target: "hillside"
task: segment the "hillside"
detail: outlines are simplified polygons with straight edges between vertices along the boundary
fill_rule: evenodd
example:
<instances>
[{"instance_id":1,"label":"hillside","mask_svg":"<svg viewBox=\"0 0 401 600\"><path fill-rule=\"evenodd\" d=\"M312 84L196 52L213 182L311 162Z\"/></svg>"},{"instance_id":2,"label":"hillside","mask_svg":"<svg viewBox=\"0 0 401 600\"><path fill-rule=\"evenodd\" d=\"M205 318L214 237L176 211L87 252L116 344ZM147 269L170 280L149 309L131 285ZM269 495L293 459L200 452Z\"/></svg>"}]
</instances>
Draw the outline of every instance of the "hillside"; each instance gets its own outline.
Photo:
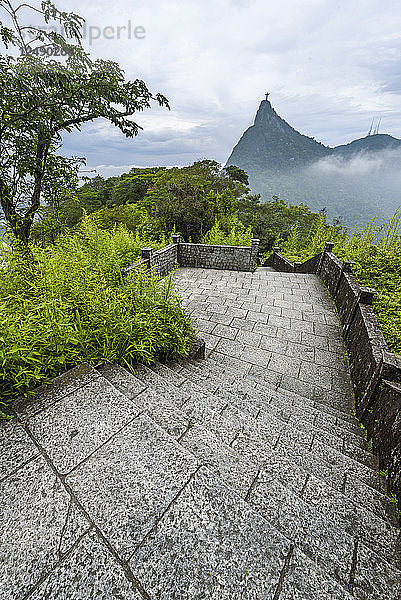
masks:
<instances>
[{"instance_id":1,"label":"hillside","mask_svg":"<svg viewBox=\"0 0 401 600\"><path fill-rule=\"evenodd\" d=\"M331 151L320 143L311 138L301 134L292 127L278 115L268 100L263 100L259 107L253 125L246 130L234 148L226 164L234 164L244 169L252 177L253 171L262 169L271 172L290 169L296 167L305 165L328 155Z\"/></svg>"},{"instance_id":2,"label":"hillside","mask_svg":"<svg viewBox=\"0 0 401 600\"><path fill-rule=\"evenodd\" d=\"M275 195L292 203L305 203L313 210L326 209L328 216L333 218L341 216L348 226L365 223L378 212L383 218L393 213L401 202L401 177L399 173L401 164L401 140L386 134L372 135L332 148L298 132L276 113L269 100L263 100L260 104L253 125L247 129L233 149L227 161L227 165L236 165L248 173L251 186L254 192L260 193L265 202Z\"/></svg>"},{"instance_id":3,"label":"hillside","mask_svg":"<svg viewBox=\"0 0 401 600\"><path fill-rule=\"evenodd\" d=\"M377 134L371 135L353 141L347 144L337 146L332 149L332 155L339 155L348 156L362 152L367 153L373 153L385 150L399 150L401 147L401 140L393 137L387 134Z\"/></svg>"}]
</instances>

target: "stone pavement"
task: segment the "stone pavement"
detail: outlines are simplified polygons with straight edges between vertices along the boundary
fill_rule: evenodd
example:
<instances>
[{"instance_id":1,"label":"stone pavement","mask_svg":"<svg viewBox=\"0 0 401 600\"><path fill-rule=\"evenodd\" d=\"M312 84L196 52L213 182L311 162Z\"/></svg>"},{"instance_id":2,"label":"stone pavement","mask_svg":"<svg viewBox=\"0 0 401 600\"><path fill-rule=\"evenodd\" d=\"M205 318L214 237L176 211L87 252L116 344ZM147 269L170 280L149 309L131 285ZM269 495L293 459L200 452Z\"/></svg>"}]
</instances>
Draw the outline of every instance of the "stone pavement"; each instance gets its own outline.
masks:
<instances>
[{"instance_id":1,"label":"stone pavement","mask_svg":"<svg viewBox=\"0 0 401 600\"><path fill-rule=\"evenodd\" d=\"M324 287L314 275L284 274L262 268L253 273L180 268L176 276L183 298L209 348L207 359L136 367L133 374L116 364L96 370L84 364L39 389L33 398L13 404L17 418L0 426L0 600L44 599L315 600L349 599L394 600L401 598L400 539L393 505L385 494L375 457L368 451L362 429L352 414L352 394L336 313Z\"/></svg>"}]
</instances>

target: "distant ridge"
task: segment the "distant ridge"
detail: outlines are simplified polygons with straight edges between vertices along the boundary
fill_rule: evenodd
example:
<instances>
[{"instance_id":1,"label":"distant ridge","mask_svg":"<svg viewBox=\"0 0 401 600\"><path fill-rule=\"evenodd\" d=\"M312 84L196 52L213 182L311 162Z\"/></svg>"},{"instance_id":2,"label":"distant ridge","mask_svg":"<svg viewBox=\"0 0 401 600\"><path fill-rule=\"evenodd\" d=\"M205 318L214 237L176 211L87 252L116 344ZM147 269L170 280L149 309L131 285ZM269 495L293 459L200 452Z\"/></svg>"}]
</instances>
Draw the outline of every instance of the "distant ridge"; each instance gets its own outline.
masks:
<instances>
[{"instance_id":1,"label":"distant ridge","mask_svg":"<svg viewBox=\"0 0 401 600\"><path fill-rule=\"evenodd\" d=\"M378 211L385 216L394 211L401 202L401 182L394 187L393 179L384 182L386 168L394 168L394 160L388 160L388 166L381 158L380 163L380 173L373 164L363 180L357 180L353 177L352 160L356 158L368 158L371 162L384 151L400 151L399 155L394 153L397 159L399 173L401 165L401 140L387 134L371 134L346 144L331 148L299 132L277 114L270 101L266 99L261 101L253 123L243 134L233 149L227 161L226 165L236 165L248 173L251 188L262 195L262 199L269 200L273 194L296 204L302 202L314 209L326 208L329 216L337 217L341 215L349 225L365 222ZM361 168L357 174L361 176Z\"/></svg>"},{"instance_id":2,"label":"distant ridge","mask_svg":"<svg viewBox=\"0 0 401 600\"><path fill-rule=\"evenodd\" d=\"M348 155L363 152L376 152L384 150L396 150L401 148L401 140L390 135L386 134L372 134L353 141L347 144L338 146L333 149L333 153L336 154Z\"/></svg>"}]
</instances>

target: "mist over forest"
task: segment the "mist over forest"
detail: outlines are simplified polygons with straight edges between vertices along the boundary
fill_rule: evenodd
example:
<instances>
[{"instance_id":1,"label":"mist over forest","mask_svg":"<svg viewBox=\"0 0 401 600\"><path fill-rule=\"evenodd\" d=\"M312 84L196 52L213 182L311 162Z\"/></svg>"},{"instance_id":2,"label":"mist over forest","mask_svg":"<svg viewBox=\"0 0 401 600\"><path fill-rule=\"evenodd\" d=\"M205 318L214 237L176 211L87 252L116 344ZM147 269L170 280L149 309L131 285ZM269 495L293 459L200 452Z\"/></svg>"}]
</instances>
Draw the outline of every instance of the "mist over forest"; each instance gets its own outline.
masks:
<instances>
[{"instance_id":1,"label":"mist over forest","mask_svg":"<svg viewBox=\"0 0 401 600\"><path fill-rule=\"evenodd\" d=\"M260 193L264 202L276 196L293 204L306 204L313 210L325 209L329 218L342 218L344 224L351 228L357 225L363 225L376 215L379 221L394 213L401 204L401 150L384 150L375 153L361 152L348 157L340 155L329 155L303 167L276 171L270 174L266 173L255 174L250 177L251 186L254 191Z\"/></svg>"},{"instance_id":2,"label":"mist over forest","mask_svg":"<svg viewBox=\"0 0 401 600\"><path fill-rule=\"evenodd\" d=\"M304 204L314 211L325 209L329 218L339 219L350 228L365 224L376 215L378 220L383 220L393 214L401 202L401 140L387 134L373 133L339 146L329 147L299 132L277 114L267 98L261 102L255 117L254 124L244 132L230 154L227 164L239 167L247 172L252 191L261 195L262 201L269 201L274 196L293 204Z\"/></svg>"}]
</instances>

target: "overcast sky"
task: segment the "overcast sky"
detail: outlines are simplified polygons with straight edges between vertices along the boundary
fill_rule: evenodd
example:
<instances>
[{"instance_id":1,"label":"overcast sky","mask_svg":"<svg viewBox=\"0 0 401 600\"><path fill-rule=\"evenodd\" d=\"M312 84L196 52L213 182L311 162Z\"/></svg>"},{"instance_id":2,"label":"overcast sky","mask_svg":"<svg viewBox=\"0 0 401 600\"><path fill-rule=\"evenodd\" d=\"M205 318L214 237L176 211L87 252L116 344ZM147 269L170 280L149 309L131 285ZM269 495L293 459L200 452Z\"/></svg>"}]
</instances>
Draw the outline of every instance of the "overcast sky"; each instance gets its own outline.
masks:
<instances>
[{"instance_id":1,"label":"overcast sky","mask_svg":"<svg viewBox=\"0 0 401 600\"><path fill-rule=\"evenodd\" d=\"M95 3L76 0L59 0L56 5L66 10L74 10L86 18L88 27L108 28L104 33L92 28L92 35L98 37L90 45L93 56L117 60L125 70L127 78L143 78L153 92L163 92L170 101L171 111L156 107L138 115L137 121L145 128L136 139L127 139L116 129L101 121L86 126L82 133L65 136L65 153L86 156L90 167L105 175L119 174L134 165L183 165L205 157L224 162L242 133L252 122L259 103L267 90L271 93L270 100L278 113L298 130L328 145L338 145L366 135L373 117L382 117L381 131L401 138L401 4L399 0L202 0L99 0ZM128 20L131 26L131 40L126 29L120 29L120 39L105 39L117 36L117 27L128 27ZM84 43L89 47L88 35Z\"/></svg>"}]
</instances>

